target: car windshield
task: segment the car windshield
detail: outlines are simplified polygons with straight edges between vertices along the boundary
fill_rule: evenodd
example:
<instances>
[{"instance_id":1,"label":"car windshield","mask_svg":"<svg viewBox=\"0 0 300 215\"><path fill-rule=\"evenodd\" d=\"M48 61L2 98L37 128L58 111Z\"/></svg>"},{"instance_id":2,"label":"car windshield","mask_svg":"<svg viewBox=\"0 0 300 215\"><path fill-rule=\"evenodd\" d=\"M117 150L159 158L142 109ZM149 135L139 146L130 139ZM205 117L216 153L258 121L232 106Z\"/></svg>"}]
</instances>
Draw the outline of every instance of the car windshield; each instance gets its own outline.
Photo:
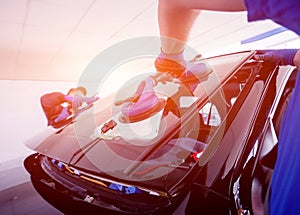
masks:
<instances>
[{"instance_id":1,"label":"car windshield","mask_svg":"<svg viewBox=\"0 0 300 215\"><path fill-rule=\"evenodd\" d=\"M161 138L165 137L167 132L185 124L184 121L191 117L186 115L193 115L195 118L195 107L200 115L200 122L206 125L216 127L221 124L221 120L225 117L226 113L236 98L245 80L240 80L240 83L232 81L228 84L224 85L233 75L234 71L238 69L252 53L250 52L242 52L231 55L225 55L222 57L207 59L207 63L213 68L213 72L206 78L198 79L187 83L183 83L177 79L163 84L160 83L152 88L157 99L156 106L151 104L152 100L148 96L144 103L139 104L144 111L136 116L129 116L130 112L130 108L136 108L131 106L135 102L125 102L121 105L115 105L119 102L127 99L133 97L134 93L131 89L138 89L140 84L146 79L137 81L133 84L124 86L120 91L119 95L115 95L111 104L109 117L103 117L103 110L95 111L97 125L92 134L89 134L90 138L100 138L106 140L123 140L130 144L140 146L151 145L156 142ZM220 100L219 104L224 107L216 107L216 100ZM206 138L202 137L201 141L207 142ZM222 87L222 94L218 91ZM208 102L214 98L215 102ZM150 108L146 109L149 103Z\"/></svg>"},{"instance_id":2,"label":"car windshield","mask_svg":"<svg viewBox=\"0 0 300 215\"><path fill-rule=\"evenodd\" d=\"M94 108L86 111L77 118L74 123L46 137L32 139L25 144L30 148L48 156L82 169L109 174L116 178L120 178L141 181L159 178L172 170L176 170L172 177L167 180L170 187L181 179L191 167L191 163L195 163L204 151L210 140L220 128L227 115L230 111L250 76L250 72L241 69L255 53L246 51L238 53L209 58L205 60L212 68L212 72L205 78L189 80L186 82L175 79L163 84L159 83L150 89L155 96L155 102L151 103L153 97L148 97L142 105L143 107L137 115L132 115L130 109L135 100L125 100L134 96L134 92L138 91L141 83L149 77L124 86L122 90L114 95L98 101ZM162 186L167 186L166 182L162 182Z\"/></svg>"}]
</instances>

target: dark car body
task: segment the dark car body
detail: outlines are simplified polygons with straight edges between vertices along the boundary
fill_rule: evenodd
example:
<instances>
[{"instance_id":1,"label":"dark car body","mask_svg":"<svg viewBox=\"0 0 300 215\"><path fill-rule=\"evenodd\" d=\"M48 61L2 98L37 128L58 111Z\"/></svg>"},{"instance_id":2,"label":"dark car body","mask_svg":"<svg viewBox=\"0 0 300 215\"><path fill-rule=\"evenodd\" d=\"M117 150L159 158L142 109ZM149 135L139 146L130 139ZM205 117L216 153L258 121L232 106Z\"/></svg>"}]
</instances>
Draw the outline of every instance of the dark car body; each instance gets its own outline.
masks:
<instances>
[{"instance_id":1,"label":"dark car body","mask_svg":"<svg viewBox=\"0 0 300 215\"><path fill-rule=\"evenodd\" d=\"M37 153L28 156L24 162L25 167L30 174L32 182L37 191L51 204L66 214L242 214L250 214L262 212L267 198L267 193L276 157L277 138L285 109L294 86L296 69L288 66L283 67L254 60L255 51L245 51L205 59L214 70L207 78L182 84L176 81L157 86L156 92L165 102L159 117L145 124L138 122L121 122L121 110L113 105L116 97L124 98L124 88L120 95L116 94L103 100L99 100L95 106L79 115L72 123L59 130L50 129L26 142L26 145ZM145 128L150 126L150 131Z\"/></svg>"}]
</instances>

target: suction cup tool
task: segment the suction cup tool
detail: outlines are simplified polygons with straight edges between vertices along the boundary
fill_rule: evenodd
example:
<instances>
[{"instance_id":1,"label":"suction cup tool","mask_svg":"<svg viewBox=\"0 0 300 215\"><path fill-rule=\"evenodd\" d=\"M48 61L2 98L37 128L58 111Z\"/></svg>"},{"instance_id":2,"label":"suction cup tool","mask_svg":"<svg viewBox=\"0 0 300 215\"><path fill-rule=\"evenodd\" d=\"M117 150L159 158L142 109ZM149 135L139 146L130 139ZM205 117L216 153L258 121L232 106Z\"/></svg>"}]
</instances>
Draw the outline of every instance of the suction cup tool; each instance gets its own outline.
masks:
<instances>
[{"instance_id":1,"label":"suction cup tool","mask_svg":"<svg viewBox=\"0 0 300 215\"><path fill-rule=\"evenodd\" d=\"M129 115L130 110L130 106L125 107L127 108L126 114L123 111L119 118L119 121L123 123L132 123L141 121L147 119L160 112L164 107L166 102L164 99L160 98L158 98L156 104L152 107L144 108L144 110L138 114L134 115ZM131 107L131 108L135 108L133 107Z\"/></svg>"},{"instance_id":2,"label":"suction cup tool","mask_svg":"<svg viewBox=\"0 0 300 215\"><path fill-rule=\"evenodd\" d=\"M119 121L123 123L129 123L141 121L146 119L154 115L162 110L165 104L165 100L157 96L153 88L157 85L157 81L152 77L149 77L141 82L134 96L124 100L118 101L114 104L121 105L122 103L121 113Z\"/></svg>"}]
</instances>

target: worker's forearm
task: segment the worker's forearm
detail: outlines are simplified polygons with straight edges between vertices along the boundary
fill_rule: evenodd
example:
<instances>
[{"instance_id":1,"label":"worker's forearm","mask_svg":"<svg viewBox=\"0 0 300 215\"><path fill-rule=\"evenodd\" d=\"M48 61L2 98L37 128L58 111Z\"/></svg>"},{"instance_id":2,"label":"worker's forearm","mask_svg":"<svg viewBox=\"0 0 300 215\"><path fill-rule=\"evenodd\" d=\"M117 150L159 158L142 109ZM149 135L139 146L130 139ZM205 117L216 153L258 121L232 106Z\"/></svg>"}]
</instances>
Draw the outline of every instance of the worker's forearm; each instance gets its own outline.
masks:
<instances>
[{"instance_id":1,"label":"worker's forearm","mask_svg":"<svg viewBox=\"0 0 300 215\"><path fill-rule=\"evenodd\" d=\"M300 48L296 53L293 59L293 62L295 66L299 67L300 65Z\"/></svg>"}]
</instances>

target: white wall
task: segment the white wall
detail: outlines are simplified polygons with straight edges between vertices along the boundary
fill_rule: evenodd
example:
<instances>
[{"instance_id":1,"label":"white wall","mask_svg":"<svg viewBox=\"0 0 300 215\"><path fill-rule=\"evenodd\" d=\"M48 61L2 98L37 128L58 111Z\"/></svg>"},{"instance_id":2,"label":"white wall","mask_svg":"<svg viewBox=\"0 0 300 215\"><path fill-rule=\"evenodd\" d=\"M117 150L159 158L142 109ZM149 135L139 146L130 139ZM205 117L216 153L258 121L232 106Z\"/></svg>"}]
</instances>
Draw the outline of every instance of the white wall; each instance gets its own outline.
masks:
<instances>
[{"instance_id":1,"label":"white wall","mask_svg":"<svg viewBox=\"0 0 300 215\"><path fill-rule=\"evenodd\" d=\"M46 119L40 105L40 96L48 92L58 91L66 93L70 88L76 86L76 84L71 82L56 82L34 81L22 81L0 80L0 97L1 101L0 122L0 191L7 188L29 180L29 176L23 166L23 161L25 157L33 152L24 145L24 141L32 136L44 128L46 128Z\"/></svg>"}]
</instances>

